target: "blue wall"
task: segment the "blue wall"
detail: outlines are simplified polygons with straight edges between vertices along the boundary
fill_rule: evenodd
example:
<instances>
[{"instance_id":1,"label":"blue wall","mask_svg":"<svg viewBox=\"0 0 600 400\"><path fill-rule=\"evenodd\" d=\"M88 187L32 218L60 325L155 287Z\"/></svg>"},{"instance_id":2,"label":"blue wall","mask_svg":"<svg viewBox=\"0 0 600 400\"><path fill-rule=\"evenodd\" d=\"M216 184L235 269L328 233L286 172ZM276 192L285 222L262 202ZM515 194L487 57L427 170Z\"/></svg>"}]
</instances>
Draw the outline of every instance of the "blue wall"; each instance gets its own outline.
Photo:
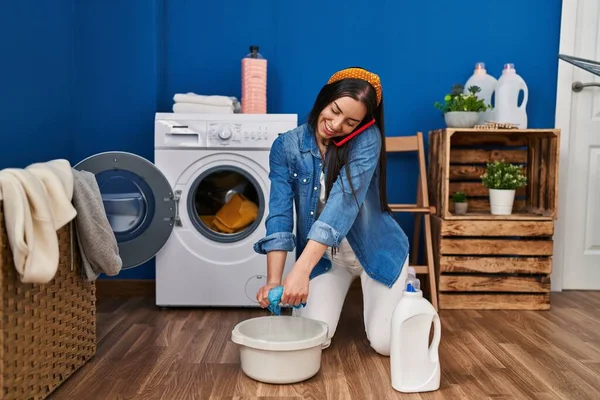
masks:
<instances>
[{"instance_id":1,"label":"blue wall","mask_svg":"<svg viewBox=\"0 0 600 400\"><path fill-rule=\"evenodd\" d=\"M512 62L528 84L530 93L528 111L530 127L553 127L554 116L561 1L544 0L488 2L465 0L458 4L440 0L417 2L377 1L367 8L364 1L348 0L343 11L339 3L310 0L301 2L259 1L200 2L177 0L82 1L69 0L38 2L30 0L1 5L0 27L3 55L2 75L5 81L0 102L3 138L10 137L11 145L0 145L0 168L66 156L74 163L92 154L108 150L130 151L153 160L153 113L171 111L173 93L193 91L198 93L240 96L240 59L247 53L249 44L256 44L269 62L268 107L271 113L298 113L301 120L306 116L320 88L335 70L359 64L380 74L384 87L387 132L390 137L443 127L443 118L433 107L434 101L441 100L452 84L466 82L476 61L486 62L488 72L498 77L505 62ZM415 191L416 169L412 162L392 160L389 169L389 190L392 202L412 202ZM118 278L154 278L154 261L144 266L121 274ZM413 231L408 219L400 219L409 233Z\"/></svg>"},{"instance_id":2,"label":"blue wall","mask_svg":"<svg viewBox=\"0 0 600 400\"><path fill-rule=\"evenodd\" d=\"M0 3L0 80L0 168L11 167L24 167L32 163L57 158L67 158L71 150L71 133L73 73L74 69L73 44L73 5L71 0L42 1L32 0L20 0Z\"/></svg>"}]
</instances>

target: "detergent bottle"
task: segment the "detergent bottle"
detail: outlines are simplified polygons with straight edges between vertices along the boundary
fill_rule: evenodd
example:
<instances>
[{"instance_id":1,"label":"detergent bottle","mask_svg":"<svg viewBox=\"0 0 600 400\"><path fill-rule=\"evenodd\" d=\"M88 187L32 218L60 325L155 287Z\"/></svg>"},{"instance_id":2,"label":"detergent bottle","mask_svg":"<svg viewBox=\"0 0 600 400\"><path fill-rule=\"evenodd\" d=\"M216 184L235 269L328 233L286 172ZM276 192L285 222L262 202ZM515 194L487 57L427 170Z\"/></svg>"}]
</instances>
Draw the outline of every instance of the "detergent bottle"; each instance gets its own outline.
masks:
<instances>
[{"instance_id":1,"label":"detergent bottle","mask_svg":"<svg viewBox=\"0 0 600 400\"><path fill-rule=\"evenodd\" d=\"M241 103L241 112L247 114L267 114L267 60L259 52L259 46L250 46L250 52L242 59L241 66L241 90L242 94Z\"/></svg>"},{"instance_id":2,"label":"detergent bottle","mask_svg":"<svg viewBox=\"0 0 600 400\"><path fill-rule=\"evenodd\" d=\"M477 86L482 90L477 94L477 97L483 100L486 106L493 106L492 101L492 97L496 89L497 82L496 78L488 74L485 67L485 63L481 62L475 63L475 68L473 73L466 83L464 89L464 93L468 95L468 88L472 86ZM479 113L479 124L484 124L489 121L494 121L494 109L490 109Z\"/></svg>"},{"instance_id":3,"label":"detergent bottle","mask_svg":"<svg viewBox=\"0 0 600 400\"><path fill-rule=\"evenodd\" d=\"M502 74L497 83L495 97L495 121L501 123L511 123L516 125L521 129L527 129L527 117L526 108L528 100L528 88L525 81L517 74L513 63L507 63L504 67ZM522 104L519 106L518 101L521 90L524 92Z\"/></svg>"},{"instance_id":4,"label":"detergent bottle","mask_svg":"<svg viewBox=\"0 0 600 400\"><path fill-rule=\"evenodd\" d=\"M409 269L405 290L401 299L396 307L392 317L391 333L390 361L392 386L397 392L409 393L435 391L440 387L441 374L438 350L441 334L441 328L439 316L429 301L423 297L419 282L413 269ZM431 345L428 344L432 322L434 327L434 335Z\"/></svg>"}]
</instances>

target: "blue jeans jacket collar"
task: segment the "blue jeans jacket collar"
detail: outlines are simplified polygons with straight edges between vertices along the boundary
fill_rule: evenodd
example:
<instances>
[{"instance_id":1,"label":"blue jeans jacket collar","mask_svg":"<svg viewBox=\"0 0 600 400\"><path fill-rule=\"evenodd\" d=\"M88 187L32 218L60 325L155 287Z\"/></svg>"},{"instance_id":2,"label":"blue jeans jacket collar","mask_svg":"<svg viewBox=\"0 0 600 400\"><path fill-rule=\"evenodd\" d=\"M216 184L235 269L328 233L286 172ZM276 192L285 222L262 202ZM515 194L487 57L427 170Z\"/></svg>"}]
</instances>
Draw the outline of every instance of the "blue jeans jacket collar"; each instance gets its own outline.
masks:
<instances>
[{"instance_id":1,"label":"blue jeans jacket collar","mask_svg":"<svg viewBox=\"0 0 600 400\"><path fill-rule=\"evenodd\" d=\"M312 155L316 157L320 157L319 150L314 132L310 125L306 124L303 130L302 135L302 140L300 148L300 152L311 152Z\"/></svg>"}]
</instances>

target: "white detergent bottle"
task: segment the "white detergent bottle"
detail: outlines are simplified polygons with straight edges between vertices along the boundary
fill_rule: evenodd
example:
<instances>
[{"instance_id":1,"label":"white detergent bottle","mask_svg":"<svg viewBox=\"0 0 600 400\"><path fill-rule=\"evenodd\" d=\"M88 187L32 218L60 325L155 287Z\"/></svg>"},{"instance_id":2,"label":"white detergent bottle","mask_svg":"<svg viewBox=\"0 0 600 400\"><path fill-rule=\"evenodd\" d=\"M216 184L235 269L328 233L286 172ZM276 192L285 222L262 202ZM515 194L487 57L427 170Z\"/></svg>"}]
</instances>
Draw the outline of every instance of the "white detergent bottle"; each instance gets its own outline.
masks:
<instances>
[{"instance_id":1,"label":"white detergent bottle","mask_svg":"<svg viewBox=\"0 0 600 400\"><path fill-rule=\"evenodd\" d=\"M511 123L516 125L521 129L527 129L527 117L526 108L528 100L528 88L525 82L517 73L512 63L507 63L504 67L502 75L499 79L496 87L495 102L495 121L501 123ZM522 104L519 106L518 101L521 90L524 92Z\"/></svg>"},{"instance_id":2,"label":"white detergent bottle","mask_svg":"<svg viewBox=\"0 0 600 400\"><path fill-rule=\"evenodd\" d=\"M391 379L393 388L397 391L405 393L427 392L439 390L441 375L438 349L441 336L441 328L439 316L429 301L423 297L419 282L413 269L409 271L403 296L396 307L392 317L390 352ZM434 327L434 335L431 345L428 344L432 322Z\"/></svg>"},{"instance_id":3,"label":"white detergent bottle","mask_svg":"<svg viewBox=\"0 0 600 400\"><path fill-rule=\"evenodd\" d=\"M467 81L464 88L464 93L468 95L468 88L472 86L477 86L482 90L477 95L478 98L483 99L486 106L493 106L492 97L496 89L497 82L496 78L488 74L485 67L485 63L481 62L476 63L473 75ZM479 124L484 124L489 121L489 122L494 121L494 109L489 109L479 113Z\"/></svg>"}]
</instances>

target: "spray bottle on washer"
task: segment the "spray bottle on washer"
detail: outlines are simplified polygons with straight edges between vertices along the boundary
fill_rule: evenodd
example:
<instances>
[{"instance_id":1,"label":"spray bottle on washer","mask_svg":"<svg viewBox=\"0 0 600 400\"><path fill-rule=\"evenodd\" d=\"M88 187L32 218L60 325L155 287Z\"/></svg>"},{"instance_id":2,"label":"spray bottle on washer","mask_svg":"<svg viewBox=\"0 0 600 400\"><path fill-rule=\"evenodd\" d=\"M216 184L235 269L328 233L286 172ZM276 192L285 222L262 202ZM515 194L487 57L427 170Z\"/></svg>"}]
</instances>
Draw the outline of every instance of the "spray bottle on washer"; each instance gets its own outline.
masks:
<instances>
[{"instance_id":1,"label":"spray bottle on washer","mask_svg":"<svg viewBox=\"0 0 600 400\"><path fill-rule=\"evenodd\" d=\"M439 389L441 375L438 348L441 336L441 327L439 317L435 309L428 300L424 298L420 286L420 282L416 277L416 272L413 267L409 267L405 290L401 299L396 307L392 317L391 327L390 360L392 385L395 390L406 393L435 391ZM433 322L434 328L434 334L432 342L429 347L430 328Z\"/></svg>"}]
</instances>

